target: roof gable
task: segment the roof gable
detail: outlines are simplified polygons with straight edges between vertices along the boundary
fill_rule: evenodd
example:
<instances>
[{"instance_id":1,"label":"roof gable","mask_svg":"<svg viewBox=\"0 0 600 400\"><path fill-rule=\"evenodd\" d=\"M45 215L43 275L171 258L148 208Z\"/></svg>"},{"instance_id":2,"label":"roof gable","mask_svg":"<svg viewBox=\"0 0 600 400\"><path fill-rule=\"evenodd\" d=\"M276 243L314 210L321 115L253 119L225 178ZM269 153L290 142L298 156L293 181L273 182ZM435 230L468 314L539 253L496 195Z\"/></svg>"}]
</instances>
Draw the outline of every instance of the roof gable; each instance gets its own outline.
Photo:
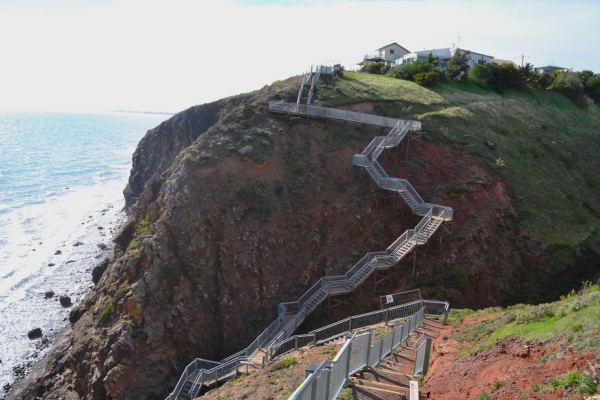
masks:
<instances>
[{"instance_id":1,"label":"roof gable","mask_svg":"<svg viewBox=\"0 0 600 400\"><path fill-rule=\"evenodd\" d=\"M376 51L380 51L385 49L393 45L395 45L399 47L403 50L407 52L408 53L410 53L410 51L405 48L404 47L399 45L398 43L394 42L390 44L389 44L378 49L376 49Z\"/></svg>"}]
</instances>

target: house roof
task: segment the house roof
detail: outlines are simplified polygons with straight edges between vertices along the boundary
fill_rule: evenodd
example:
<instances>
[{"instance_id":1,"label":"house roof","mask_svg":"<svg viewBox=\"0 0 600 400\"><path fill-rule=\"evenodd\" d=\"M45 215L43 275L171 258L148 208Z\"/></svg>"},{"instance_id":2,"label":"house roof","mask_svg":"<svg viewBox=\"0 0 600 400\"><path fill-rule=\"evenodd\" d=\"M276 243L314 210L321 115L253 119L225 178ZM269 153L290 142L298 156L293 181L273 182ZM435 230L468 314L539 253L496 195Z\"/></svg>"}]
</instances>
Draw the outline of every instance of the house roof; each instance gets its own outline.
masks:
<instances>
[{"instance_id":1,"label":"house roof","mask_svg":"<svg viewBox=\"0 0 600 400\"><path fill-rule=\"evenodd\" d=\"M472 54L476 54L482 56L489 57L493 58L493 56L489 55L487 55L480 53L469 50L465 50L460 48L455 49L458 50L465 52L470 52Z\"/></svg>"},{"instance_id":2,"label":"house roof","mask_svg":"<svg viewBox=\"0 0 600 400\"><path fill-rule=\"evenodd\" d=\"M399 47L408 53L410 53L410 51L405 48L404 47L399 45L398 43L394 42L390 44L389 44L378 49L375 50L378 51L379 51L384 49L390 46L395 45Z\"/></svg>"},{"instance_id":3,"label":"house roof","mask_svg":"<svg viewBox=\"0 0 600 400\"><path fill-rule=\"evenodd\" d=\"M566 68L553 65L549 65L547 66L537 67L534 69L566 69Z\"/></svg>"},{"instance_id":4,"label":"house roof","mask_svg":"<svg viewBox=\"0 0 600 400\"><path fill-rule=\"evenodd\" d=\"M518 65L512 61L510 60L506 60L494 58L490 60L490 61L499 65L508 64L510 64L516 67L518 67Z\"/></svg>"}]
</instances>

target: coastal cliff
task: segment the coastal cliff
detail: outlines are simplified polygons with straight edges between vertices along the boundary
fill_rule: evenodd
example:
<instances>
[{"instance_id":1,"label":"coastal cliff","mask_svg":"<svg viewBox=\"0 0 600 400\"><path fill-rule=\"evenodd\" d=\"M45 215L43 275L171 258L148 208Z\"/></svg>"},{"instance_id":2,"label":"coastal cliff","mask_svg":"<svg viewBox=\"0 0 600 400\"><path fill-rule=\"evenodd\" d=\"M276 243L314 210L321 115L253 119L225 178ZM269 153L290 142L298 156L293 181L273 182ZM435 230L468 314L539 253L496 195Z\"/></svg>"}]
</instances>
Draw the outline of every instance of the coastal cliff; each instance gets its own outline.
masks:
<instances>
[{"instance_id":1,"label":"coastal cliff","mask_svg":"<svg viewBox=\"0 0 600 400\"><path fill-rule=\"evenodd\" d=\"M67 345L56 347L45 372L21 394L22 398L113 399L162 399L172 390L185 366L196 357L218 360L246 346L275 319L278 302L295 300L321 276L342 274L368 251L383 250L416 221L405 205L386 198L351 166L352 155L360 153L373 137L384 134L380 129L268 113L268 100L294 100L301 80L296 76L254 92L187 109L148 132L135 151L129 182L124 192L130 217L114 238L115 252L105 273L77 311ZM378 307L378 294L421 287L426 297L452 301L452 306L478 308L539 299L566 291L573 282L594 278L600 258L600 196L588 170L599 170L599 161L586 148L600 148L595 130L600 124L600 112L557 107L545 97L532 98L466 91L450 84L434 92L404 81L347 74L345 78L320 81L319 100L324 105L422 121L425 131L420 147L410 147L407 155L390 152L380 161L394 176L407 177L427 202L453 206L456 217L428 252L415 260L416 276L412 276L413 262L400 263L384 283L376 286L370 279L349 299L349 307L314 313L305 324L305 328ZM536 174L535 164L545 162L545 170L553 171L563 165L561 154L580 154L579 164L565 170L583 187L574 195L562 194L578 214L555 214L552 209L557 185L569 187L554 174L539 186L514 168L530 164L529 174ZM543 128L539 119L554 115L559 119L578 118L574 135L563 143L560 128ZM562 230L561 236L547 226L550 217ZM544 157L539 159L530 144L535 144ZM527 120L520 110L527 106L531 117ZM567 150L552 149L558 140Z\"/></svg>"}]
</instances>

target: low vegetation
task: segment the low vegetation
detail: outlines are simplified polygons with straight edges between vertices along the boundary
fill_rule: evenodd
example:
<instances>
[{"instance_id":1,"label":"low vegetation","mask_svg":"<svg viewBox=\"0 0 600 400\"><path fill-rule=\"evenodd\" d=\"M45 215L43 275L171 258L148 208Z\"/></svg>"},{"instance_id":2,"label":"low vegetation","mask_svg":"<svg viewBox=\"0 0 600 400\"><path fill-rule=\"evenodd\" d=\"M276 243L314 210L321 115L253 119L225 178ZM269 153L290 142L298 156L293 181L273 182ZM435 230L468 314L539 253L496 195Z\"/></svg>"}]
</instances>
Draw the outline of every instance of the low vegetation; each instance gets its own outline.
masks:
<instances>
[{"instance_id":1,"label":"low vegetation","mask_svg":"<svg viewBox=\"0 0 600 400\"><path fill-rule=\"evenodd\" d=\"M454 336L457 341L471 343L460 354L474 354L487 347L494 345L504 338L510 337L520 339L524 341L539 340L546 341L550 340L559 342L564 349L574 349L579 351L590 350L600 350L600 326L596 317L600 314L600 286L585 283L579 292L573 291L566 296L562 296L560 301L535 305L528 305L518 304L505 309L495 308L488 309L475 313L469 310L451 310L450 316L453 316L458 328ZM480 315L493 314L498 316L478 323L461 327L462 320L467 315ZM540 362L546 362L556 357L555 353L548 353L541 358Z\"/></svg>"}]
</instances>

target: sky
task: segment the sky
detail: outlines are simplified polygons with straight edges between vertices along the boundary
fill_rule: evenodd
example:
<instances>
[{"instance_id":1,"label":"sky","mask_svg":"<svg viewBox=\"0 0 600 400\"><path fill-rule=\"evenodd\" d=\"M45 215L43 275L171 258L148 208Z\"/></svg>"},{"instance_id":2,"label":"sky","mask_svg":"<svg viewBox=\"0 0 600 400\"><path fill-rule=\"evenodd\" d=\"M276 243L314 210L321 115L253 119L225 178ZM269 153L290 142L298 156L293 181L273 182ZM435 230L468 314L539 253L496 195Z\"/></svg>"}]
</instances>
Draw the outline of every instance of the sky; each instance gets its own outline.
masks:
<instances>
[{"instance_id":1,"label":"sky","mask_svg":"<svg viewBox=\"0 0 600 400\"><path fill-rule=\"evenodd\" d=\"M552 64L577 70L588 69L600 74L600 1L466 0L356 1L336 0L168 0L0 0L0 110L65 111L99 111L124 110L177 112L195 105L258 89L267 84L303 73L313 64L342 64L349 68L380 47L395 41L410 51L457 46L461 48L521 63L521 58L537 66Z\"/></svg>"}]
</instances>

